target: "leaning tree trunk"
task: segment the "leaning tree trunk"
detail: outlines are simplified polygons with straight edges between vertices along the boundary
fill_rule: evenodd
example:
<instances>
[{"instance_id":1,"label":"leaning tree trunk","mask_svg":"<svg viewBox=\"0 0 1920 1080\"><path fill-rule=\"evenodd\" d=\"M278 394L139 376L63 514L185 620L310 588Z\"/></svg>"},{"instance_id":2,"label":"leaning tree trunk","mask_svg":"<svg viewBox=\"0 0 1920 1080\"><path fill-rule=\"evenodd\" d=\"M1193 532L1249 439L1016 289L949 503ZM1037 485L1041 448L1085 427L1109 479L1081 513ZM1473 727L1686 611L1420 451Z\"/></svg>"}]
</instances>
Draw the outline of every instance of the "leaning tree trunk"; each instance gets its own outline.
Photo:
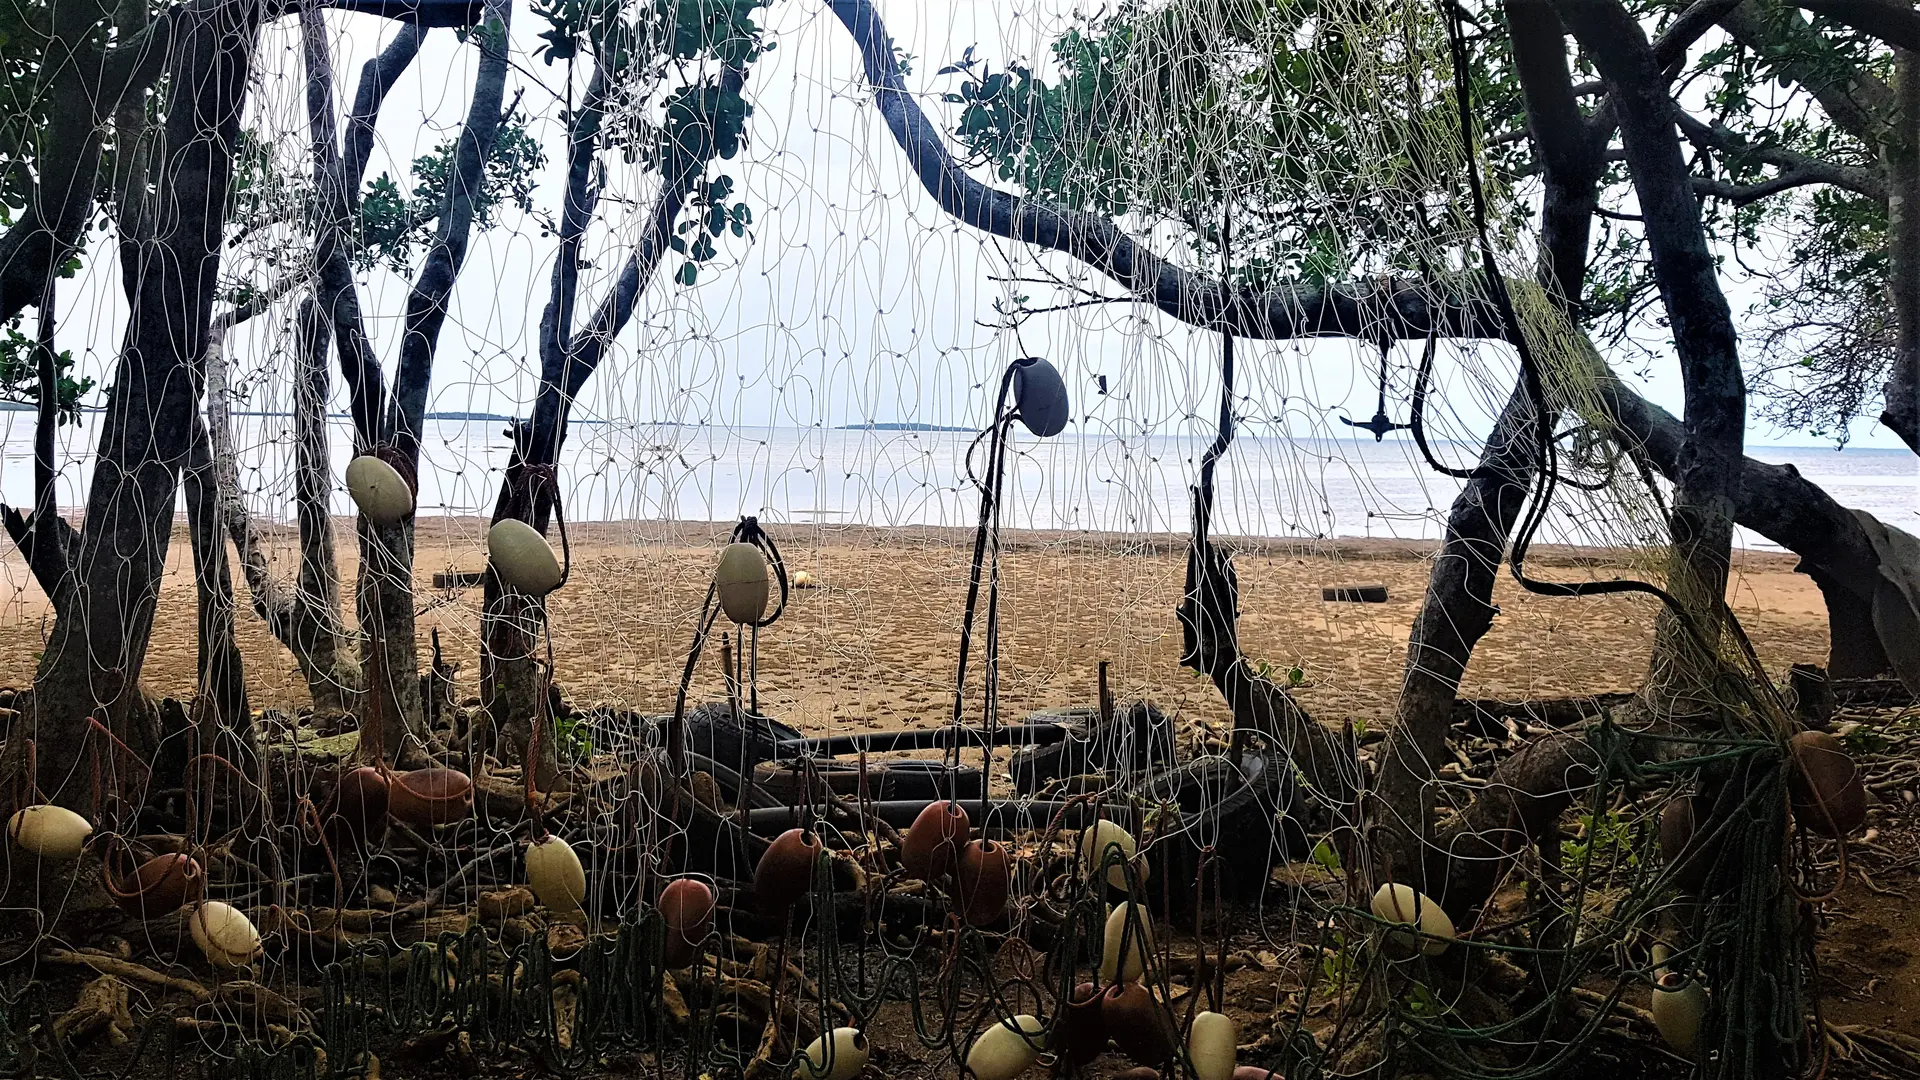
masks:
<instances>
[{"instance_id":1,"label":"leaning tree trunk","mask_svg":"<svg viewBox=\"0 0 1920 1080\"><path fill-rule=\"evenodd\" d=\"M1453 704L1473 651L1494 620L1493 590L1510 537L1537 471L1539 425L1523 379L1518 381L1493 428L1475 471L1453 502L1421 611L1411 629L1401 691L1373 786L1380 869L1441 899L1460 893L1449 880L1456 868L1447 852L1424 842L1434 816L1437 768L1453 758L1447 742ZM1513 57L1544 186L1541 216L1539 283L1551 308L1565 316L1583 295L1591 228L1611 125L1583 115L1573 89L1563 26L1546 0L1506 0L1505 8Z\"/></svg>"},{"instance_id":2,"label":"leaning tree trunk","mask_svg":"<svg viewBox=\"0 0 1920 1080\"><path fill-rule=\"evenodd\" d=\"M220 491L207 428L196 415L192 424L192 442L184 479L188 524L197 599L197 689L192 716L204 746L234 759L252 759L253 739L243 664L236 637L235 598L228 563L226 542L220 527Z\"/></svg>"},{"instance_id":3,"label":"leaning tree trunk","mask_svg":"<svg viewBox=\"0 0 1920 1080\"><path fill-rule=\"evenodd\" d=\"M326 327L309 297L301 303L296 332L293 426L296 441L295 500L300 546L300 565L293 589L274 576L264 541L241 492L228 398L229 366L220 327L211 335L207 352L206 414L222 524L236 551L254 608L278 641L294 655L316 710L328 715L347 711L358 684L358 672L346 652L329 504L330 473L324 424L328 381L326 362Z\"/></svg>"},{"instance_id":4,"label":"leaning tree trunk","mask_svg":"<svg viewBox=\"0 0 1920 1080\"><path fill-rule=\"evenodd\" d=\"M1920 54L1899 47L1895 51L1896 100L1882 154L1887 174L1887 198L1890 301L1896 326L1896 345L1892 369L1884 386L1884 405L1881 422L1900 436L1915 453L1920 453Z\"/></svg>"},{"instance_id":5,"label":"leaning tree trunk","mask_svg":"<svg viewBox=\"0 0 1920 1080\"><path fill-rule=\"evenodd\" d=\"M157 202L155 230L122 248L133 301L131 319L101 427L92 483L74 569L78 594L72 607L58 618L36 677L33 713L24 723L36 750L41 784L49 796L74 805L85 797L87 785L70 781L88 743L88 715L103 714L107 726L137 755L151 760L159 739L138 690L172 526L180 472L189 452L201 377L200 366L217 286L218 251L241 112L262 6L252 0L236 0L184 11L169 63L168 116L158 187L170 196Z\"/></svg>"},{"instance_id":6,"label":"leaning tree trunk","mask_svg":"<svg viewBox=\"0 0 1920 1080\"><path fill-rule=\"evenodd\" d=\"M577 303L581 244L598 199L590 185L605 93L604 75L596 68L584 107L576 114L569 136L568 184L550 298L541 323L542 379L530 421L515 427L513 456L506 471L493 520L520 519L546 535L558 505L555 467L566 437L571 405L627 323L669 244L688 197L712 158L690 155L662 179L655 202L611 292L600 303L582 334L572 330ZM508 592L490 566L485 582L481 670L482 697L495 727L515 757L524 762L532 751L534 725L547 716L549 704L537 652L546 624L545 602ZM536 784L547 790L559 778L555 739L541 740L535 768ZM722 99L743 91L746 70L729 66L714 83ZM718 147L720 139L682 135L682 144Z\"/></svg>"},{"instance_id":7,"label":"leaning tree trunk","mask_svg":"<svg viewBox=\"0 0 1920 1080\"><path fill-rule=\"evenodd\" d=\"M417 477L433 365L450 298L467 254L487 160L494 148L502 118L512 0L489 0L481 30L476 36L481 52L470 109L455 148L453 170L434 236L406 307L400 357L392 392L375 446L384 446L404 474ZM396 526L382 527L360 520L361 574L357 593L363 637L362 667L367 681L366 713L384 728L386 753L391 761L425 747L428 740L414 633L413 578L415 523L411 517ZM356 392L356 411L366 404Z\"/></svg>"}]
</instances>

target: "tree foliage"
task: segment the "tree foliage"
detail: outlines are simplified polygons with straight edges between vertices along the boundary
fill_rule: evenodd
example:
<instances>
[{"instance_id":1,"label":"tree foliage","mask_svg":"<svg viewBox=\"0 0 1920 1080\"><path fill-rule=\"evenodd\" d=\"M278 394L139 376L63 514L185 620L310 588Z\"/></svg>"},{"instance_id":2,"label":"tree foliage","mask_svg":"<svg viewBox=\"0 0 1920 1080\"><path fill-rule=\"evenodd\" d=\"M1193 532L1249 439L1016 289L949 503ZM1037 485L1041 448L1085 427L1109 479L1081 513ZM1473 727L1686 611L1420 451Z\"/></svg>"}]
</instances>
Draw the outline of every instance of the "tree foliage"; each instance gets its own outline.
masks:
<instances>
[{"instance_id":1,"label":"tree foliage","mask_svg":"<svg viewBox=\"0 0 1920 1080\"><path fill-rule=\"evenodd\" d=\"M1358 16L1365 4L1234 4L1223 0L1128 1L1108 13L1084 17L1053 42L1049 77L1020 61L998 70L971 48L940 72L963 77L944 100L959 107L955 133L971 165L984 166L1028 194L1070 207L1176 229L1192 245L1194 262L1216 265L1221 208L1234 206L1234 264L1242 282L1257 286L1287 278L1318 282L1396 270L1449 270L1436 238L1458 236L1466 223L1465 173L1445 43L1432 20L1409 7L1406 18ZM1512 103L1512 88L1477 73L1480 99Z\"/></svg>"}]
</instances>

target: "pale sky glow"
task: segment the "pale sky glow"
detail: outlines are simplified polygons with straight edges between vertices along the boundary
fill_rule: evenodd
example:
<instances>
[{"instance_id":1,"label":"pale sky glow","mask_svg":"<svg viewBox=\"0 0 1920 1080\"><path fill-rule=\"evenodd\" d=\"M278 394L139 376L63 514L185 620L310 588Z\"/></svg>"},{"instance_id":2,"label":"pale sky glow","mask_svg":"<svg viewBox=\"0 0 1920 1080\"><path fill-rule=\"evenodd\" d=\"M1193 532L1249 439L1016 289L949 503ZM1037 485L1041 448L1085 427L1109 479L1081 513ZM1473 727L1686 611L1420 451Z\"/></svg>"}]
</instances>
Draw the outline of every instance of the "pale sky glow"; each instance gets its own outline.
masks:
<instances>
[{"instance_id":1,"label":"pale sky glow","mask_svg":"<svg viewBox=\"0 0 1920 1080\"><path fill-rule=\"evenodd\" d=\"M1016 355L1052 357L1078 394L1104 374L1113 396L1087 399L1085 430L1211 431L1218 343L1148 309L1121 305L1035 318L1018 335L994 328L994 302L1023 291L1042 304L1049 288L995 280L1034 274L1034 252L957 227L921 190L867 99L854 50L839 22L816 0L774 0L765 13L778 47L754 67L746 91L756 110L745 155L725 164L756 216L750 240L729 239L691 290L670 280L678 260L664 262L618 348L588 388L579 415L615 419L799 426L902 421L972 425L986 408L979 386ZM503 226L477 238L455 295L435 374L432 409L523 413L536 385L532 356L554 245L535 223L510 213ZM970 44L995 61L1041 57L1075 5L1061 0L979 0L947 4L883 0L878 5L898 43L916 58L909 82L935 118L947 115L936 68ZM1337 409L1362 419L1374 412L1374 357L1367 346L1328 342L1242 346L1249 393L1293 435L1340 434ZM457 131L470 91L475 53L438 29L385 105L371 177L385 169L404 177L406 162ZM519 93L550 156L533 197L551 214L561 195L559 105L569 71L533 55L543 21L522 4L514 13L515 66L508 94ZM64 287L62 345L83 349L83 367L102 382L125 323L117 269L102 246L80 281ZM300 155L306 138L297 27L283 18L264 38L253 114ZM284 319L267 316L233 335L241 375L254 374L249 408L285 408ZM391 37L397 23L330 11L341 97L350 97L361 64ZM407 282L380 270L362 286L372 330L391 371ZM624 255L625 218L617 212L590 239L582 311L597 303ZM1482 431L1499 397L1455 379L1443 403L1459 417L1450 434L1468 438ZM608 190L638 210L651 201L651 177L615 162ZM1648 396L1678 412L1678 380L1670 362L1654 363ZM1751 443L1815 444L1805 433L1775 433L1756 421L1748 431ZM1889 434L1866 422L1856 427L1856 446L1897 446ZM1063 256L1045 256L1054 272L1085 277Z\"/></svg>"}]
</instances>

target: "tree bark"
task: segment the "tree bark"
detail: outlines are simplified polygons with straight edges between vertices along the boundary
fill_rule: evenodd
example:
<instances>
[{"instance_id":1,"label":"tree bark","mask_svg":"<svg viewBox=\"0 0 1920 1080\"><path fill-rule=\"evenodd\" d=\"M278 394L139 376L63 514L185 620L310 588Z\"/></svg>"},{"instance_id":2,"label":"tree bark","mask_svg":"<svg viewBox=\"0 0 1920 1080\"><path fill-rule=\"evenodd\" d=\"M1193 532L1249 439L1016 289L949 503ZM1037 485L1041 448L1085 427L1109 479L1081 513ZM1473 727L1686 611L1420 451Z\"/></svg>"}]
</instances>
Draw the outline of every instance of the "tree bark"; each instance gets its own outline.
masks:
<instances>
[{"instance_id":1,"label":"tree bark","mask_svg":"<svg viewBox=\"0 0 1920 1080\"><path fill-rule=\"evenodd\" d=\"M1920 453L1920 55L1902 47L1895 50L1895 100L1882 153L1887 181L1889 296L1896 324L1896 342L1892 369L1883 388L1884 404L1880 422L1898 435L1916 453Z\"/></svg>"},{"instance_id":2,"label":"tree bark","mask_svg":"<svg viewBox=\"0 0 1920 1080\"><path fill-rule=\"evenodd\" d=\"M363 439L374 446L387 446L404 474L417 475L425 411L439 335L447 316L447 304L466 257L475 215L475 201L502 120L512 0L488 0L486 20L474 33L481 52L470 109L455 148L453 175L422 269L407 300L400 360L391 395L377 433L360 428ZM414 520L386 528L360 519L361 576L357 593L368 695L366 709L377 714L389 760L398 761L427 745L414 628L413 588ZM368 362L349 371L357 426L373 398Z\"/></svg>"},{"instance_id":3,"label":"tree bark","mask_svg":"<svg viewBox=\"0 0 1920 1080\"><path fill-rule=\"evenodd\" d=\"M51 38L42 56L43 71L49 72L47 126L35 165L39 181L20 219L0 235L0 321L5 321L40 299L47 283L76 248L93 208L100 161L102 120L126 98L150 85L157 77L170 48L174 26L183 18L204 17L211 7L211 0L202 0L191 9L164 14L149 29L105 54L93 44L95 27L113 11L97 0L52 0Z\"/></svg>"},{"instance_id":4,"label":"tree bark","mask_svg":"<svg viewBox=\"0 0 1920 1080\"><path fill-rule=\"evenodd\" d=\"M1599 70L1619 129L1642 217L1655 282L1666 310L1685 392L1685 437L1680 445L1669 525L1674 551L1669 561L1667 590L1679 602L1682 614L1663 608L1657 620L1648 689L1651 706L1661 715L1714 717L1720 708L1712 692L1721 624L1718 613L1725 594L1739 480L1744 459L1745 385L1738 353L1738 337L1694 197L1666 79L1637 20L1614 0L1556 0L1556 10Z\"/></svg>"},{"instance_id":5,"label":"tree bark","mask_svg":"<svg viewBox=\"0 0 1920 1080\"><path fill-rule=\"evenodd\" d=\"M236 637L234 593L228 564L226 540L220 528L221 494L207 427L197 415L193 419L192 442L184 479L188 524L197 598L197 692L192 716L206 747L229 746L218 751L230 755L239 748L253 749L252 725L245 682L245 672Z\"/></svg>"},{"instance_id":6,"label":"tree bark","mask_svg":"<svg viewBox=\"0 0 1920 1080\"><path fill-rule=\"evenodd\" d=\"M296 439L295 501L300 541L300 564L295 585L291 590L273 574L265 544L241 493L227 397L228 369L221 328L216 327L207 350L206 412L220 520L237 553L255 611L300 666L316 711L333 715L347 710L358 685L358 673L346 654L332 526L328 503L330 488L324 413L328 389L325 324L311 299L303 300L298 317L293 425Z\"/></svg>"},{"instance_id":7,"label":"tree bark","mask_svg":"<svg viewBox=\"0 0 1920 1080\"><path fill-rule=\"evenodd\" d=\"M158 739L139 700L139 683L169 540L180 471L189 451L201 379L200 368L216 290L222 207L226 205L243 99L263 7L255 0L230 0L186 13L170 59L169 104L159 186L172 195L159 208L155 234L127 246L135 288L132 317L103 420L75 568L79 592L72 607L57 620L36 678L32 716L24 721L36 748L42 788L52 797L72 805L83 799L88 785L70 782L70 772L83 757L89 714L104 713L108 727L137 754L151 758Z\"/></svg>"},{"instance_id":8,"label":"tree bark","mask_svg":"<svg viewBox=\"0 0 1920 1080\"><path fill-rule=\"evenodd\" d=\"M1451 859L1422 843L1439 789L1433 782L1438 765L1453 759L1447 745L1453 702L1475 647L1498 613L1491 597L1506 546L1535 476L1539 453L1536 413L1522 382L1517 382L1481 454L1477 476L1467 480L1452 505L1422 608L1410 633L1407 658L1392 728L1377 760L1373 814L1382 828L1375 839L1396 878L1438 897L1446 892ZM1543 181L1539 277L1548 297L1571 317L1583 293L1591 228L1610 124L1583 116L1573 91L1563 26L1546 0L1510 0L1504 5L1513 54Z\"/></svg>"}]
</instances>

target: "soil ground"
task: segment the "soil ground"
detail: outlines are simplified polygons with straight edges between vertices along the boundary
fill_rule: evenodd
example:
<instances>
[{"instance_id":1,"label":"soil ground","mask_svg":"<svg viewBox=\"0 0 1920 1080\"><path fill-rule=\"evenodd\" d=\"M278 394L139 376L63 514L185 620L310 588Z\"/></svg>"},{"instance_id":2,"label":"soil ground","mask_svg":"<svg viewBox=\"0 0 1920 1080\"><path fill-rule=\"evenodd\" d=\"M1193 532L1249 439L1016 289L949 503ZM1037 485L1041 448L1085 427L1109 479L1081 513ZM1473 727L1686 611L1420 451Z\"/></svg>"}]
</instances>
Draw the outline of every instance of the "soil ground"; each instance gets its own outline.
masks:
<instances>
[{"instance_id":1,"label":"soil ground","mask_svg":"<svg viewBox=\"0 0 1920 1080\"><path fill-rule=\"evenodd\" d=\"M930 529L807 528L777 530L789 572L807 571L817 587L793 591L787 613L757 641L757 684L762 709L810 733L932 725L951 717L952 673L967 582L970 534ZM1178 666L1179 632L1170 614L1179 600L1185 557L1183 538L1009 533L1002 560L1002 711L1010 720L1031 709L1092 703L1098 663L1110 660L1116 697L1153 699L1182 722L1223 722L1226 712L1212 688ZM1382 541L1236 542L1245 650L1279 669L1301 669L1297 700L1322 721L1378 725L1391 715L1411 626L1431 567L1429 546ZM551 601L556 677L575 705L604 702L651 711L668 711L724 526L616 523L574 527L570 536L573 577ZM1920 766L1920 712L1911 706L1848 714L1861 746L1879 745L1869 834L1856 840L1839 894L1820 907L1819 965L1825 1017L1841 1033L1882 1029L1920 1041ZM1636 596L1556 600L1527 594L1504 574L1495 592L1500 615L1474 655L1462 696L1513 701L1631 690L1644 671L1654 607ZM1770 672L1826 660L1826 625L1820 594L1786 554L1740 553L1729 598ZM433 576L484 566L484 520L436 519L422 522L417 573L420 641L437 628L447 657L458 664L457 697L476 696L479 591L434 587ZM144 678L151 692L183 697L191 693L195 658L193 589L184 532L176 531ZM26 685L49 627L45 603L15 552L0 558L0 685ZM307 695L291 659L250 611L242 611L239 630L255 707L298 711ZM1248 1041L1289 1008L1287 974L1254 964L1231 975L1226 998ZM1652 1031L1629 1020L1568 1075L1611 1075L1626 1065L1646 1075L1687 1075L1682 1063L1651 1050ZM1539 577L1585 579L1654 573L1617 552L1541 548L1532 565ZM906 1039L889 1046L889 1076L939 1075L945 1054L920 1052ZM1324 603L1323 586L1384 583L1391 598L1384 604ZM716 649L697 676L695 697L718 697L721 687ZM445 1062L391 1059L388 1075L440 1075ZM284 529L271 537L279 569L291 568L294 541ZM1889 1075L1854 1058L1831 1075ZM343 572L352 573L352 529L340 522ZM522 1060L486 1069L497 1076L537 1072ZM1235 945L1257 959L1262 938L1252 932Z\"/></svg>"}]
</instances>

